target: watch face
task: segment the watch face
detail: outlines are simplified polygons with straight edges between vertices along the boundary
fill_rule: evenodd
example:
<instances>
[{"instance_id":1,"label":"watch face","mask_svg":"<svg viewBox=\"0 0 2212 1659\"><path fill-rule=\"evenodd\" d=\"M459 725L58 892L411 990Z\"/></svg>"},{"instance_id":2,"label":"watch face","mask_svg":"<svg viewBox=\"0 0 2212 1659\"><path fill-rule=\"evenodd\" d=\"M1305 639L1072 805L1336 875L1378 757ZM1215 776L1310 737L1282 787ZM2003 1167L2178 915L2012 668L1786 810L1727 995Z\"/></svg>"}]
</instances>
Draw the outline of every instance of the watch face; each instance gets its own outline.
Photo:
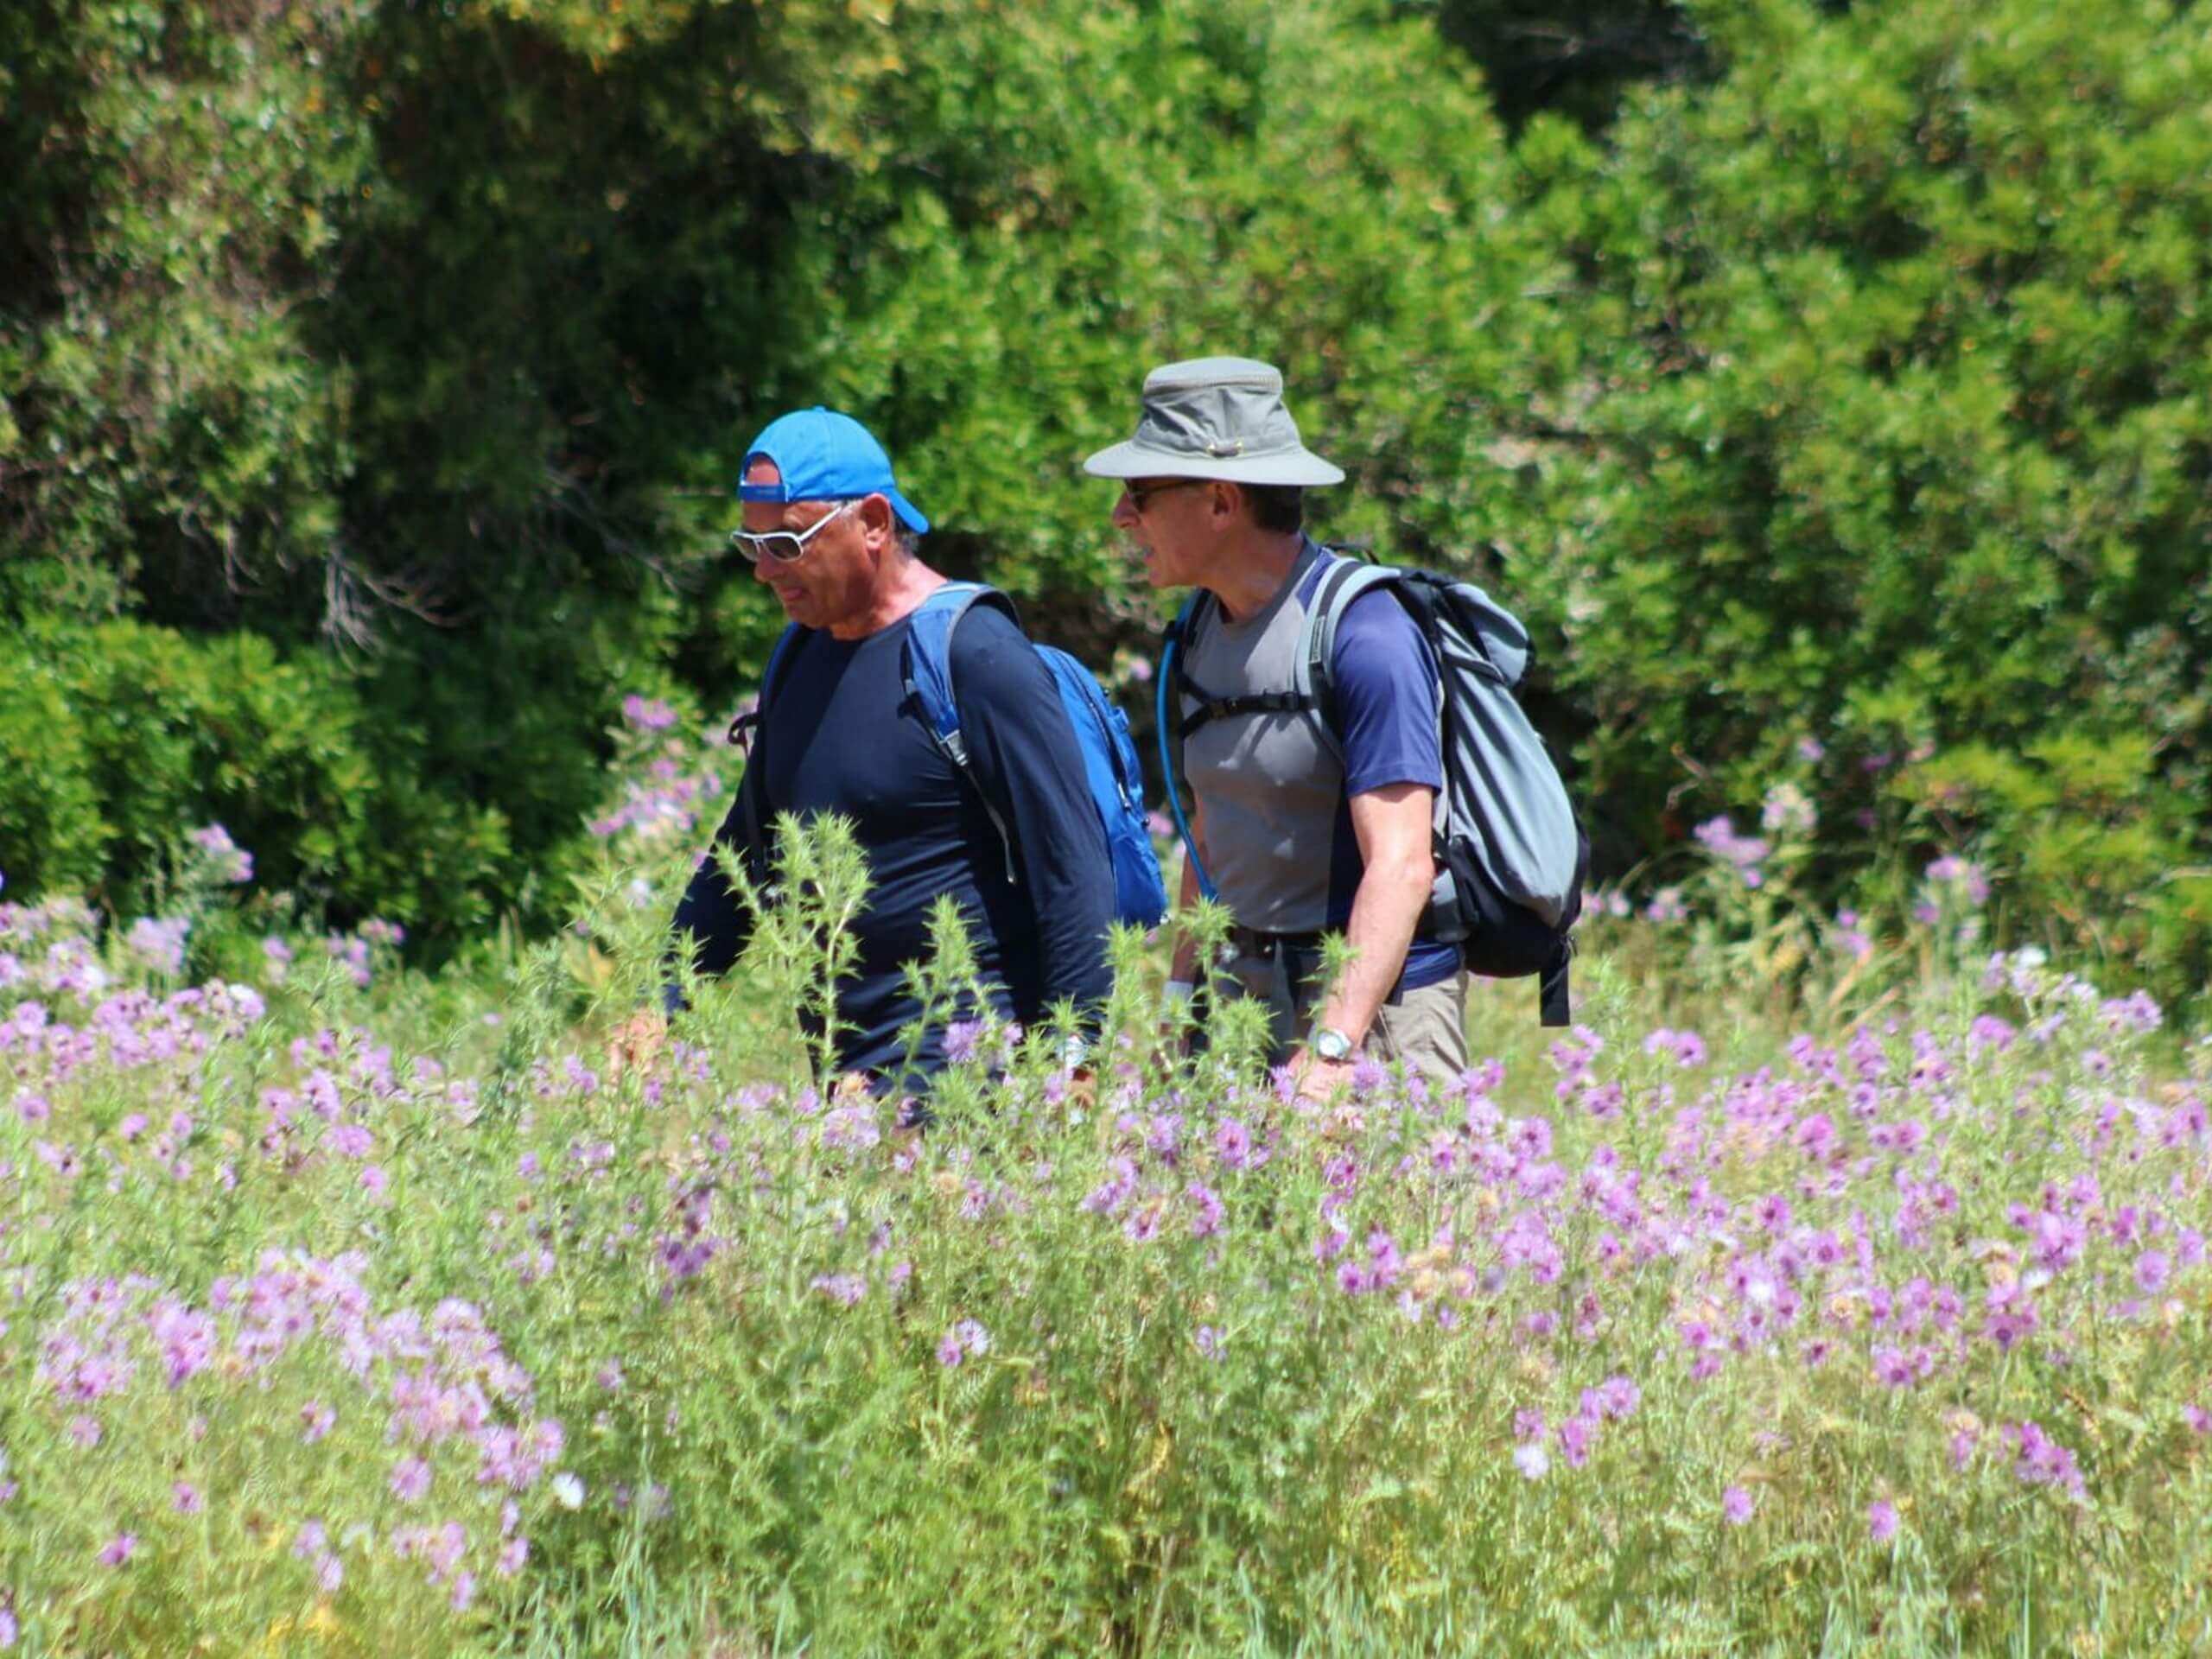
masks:
<instances>
[{"instance_id":1,"label":"watch face","mask_svg":"<svg viewBox=\"0 0 2212 1659\"><path fill-rule=\"evenodd\" d=\"M1322 1058L1332 1061L1342 1060L1349 1055L1351 1046L1348 1039L1342 1033L1331 1030L1317 1033L1313 1045L1314 1050Z\"/></svg>"}]
</instances>

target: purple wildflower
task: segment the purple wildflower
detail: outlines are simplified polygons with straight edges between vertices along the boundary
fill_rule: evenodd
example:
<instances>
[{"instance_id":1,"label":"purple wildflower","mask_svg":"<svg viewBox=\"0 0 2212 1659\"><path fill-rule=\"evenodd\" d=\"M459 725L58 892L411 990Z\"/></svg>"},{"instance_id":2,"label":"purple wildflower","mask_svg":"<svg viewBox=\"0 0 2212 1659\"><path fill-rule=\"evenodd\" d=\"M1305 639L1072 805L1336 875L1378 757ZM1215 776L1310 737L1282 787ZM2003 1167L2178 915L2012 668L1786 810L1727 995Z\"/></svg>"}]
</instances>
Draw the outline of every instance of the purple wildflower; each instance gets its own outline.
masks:
<instances>
[{"instance_id":1,"label":"purple wildflower","mask_svg":"<svg viewBox=\"0 0 2212 1659\"><path fill-rule=\"evenodd\" d=\"M1586 1465L1595 1430L1594 1421L1579 1412L1560 1425L1557 1435L1563 1456L1569 1467L1579 1469Z\"/></svg>"},{"instance_id":2,"label":"purple wildflower","mask_svg":"<svg viewBox=\"0 0 2212 1659\"><path fill-rule=\"evenodd\" d=\"M1221 1230L1224 1212L1221 1201L1212 1191L1202 1183L1191 1182L1186 1189L1186 1196L1192 1207L1191 1230L1193 1237L1205 1237L1214 1236Z\"/></svg>"},{"instance_id":3,"label":"purple wildflower","mask_svg":"<svg viewBox=\"0 0 2212 1659\"><path fill-rule=\"evenodd\" d=\"M2139 1287L2147 1294L2157 1294L2165 1287L2171 1278L2171 1260L2164 1252L2155 1249L2145 1251L2137 1260L2134 1269L2134 1280Z\"/></svg>"},{"instance_id":4,"label":"purple wildflower","mask_svg":"<svg viewBox=\"0 0 2212 1659\"><path fill-rule=\"evenodd\" d=\"M1696 827L1693 836L1718 859L1733 868L1747 887L1758 887L1764 883L1762 867L1772 852L1770 843L1761 838L1737 835L1732 818L1725 814Z\"/></svg>"},{"instance_id":5,"label":"purple wildflower","mask_svg":"<svg viewBox=\"0 0 2212 1659\"><path fill-rule=\"evenodd\" d=\"M1739 1527L1747 1523L1754 1514L1755 1503L1751 1494L1741 1486L1732 1484L1724 1491L1721 1505L1723 1516L1728 1524Z\"/></svg>"},{"instance_id":6,"label":"purple wildflower","mask_svg":"<svg viewBox=\"0 0 2212 1659\"><path fill-rule=\"evenodd\" d=\"M1605 1416L1614 1419L1624 1419L1634 1413L1642 1401L1640 1390L1635 1381L1624 1375L1615 1375L1605 1379L1596 1391L1599 1408Z\"/></svg>"},{"instance_id":7,"label":"purple wildflower","mask_svg":"<svg viewBox=\"0 0 2212 1659\"><path fill-rule=\"evenodd\" d=\"M945 1027L943 1047L944 1058L949 1064L957 1065L969 1063L976 1056L984 1028L983 1021L978 1020L955 1020Z\"/></svg>"},{"instance_id":8,"label":"purple wildflower","mask_svg":"<svg viewBox=\"0 0 2212 1659\"><path fill-rule=\"evenodd\" d=\"M392 1493L404 1503L417 1503L427 1495L431 1483L432 1472L428 1462L418 1457L408 1457L394 1465L388 1479Z\"/></svg>"},{"instance_id":9,"label":"purple wildflower","mask_svg":"<svg viewBox=\"0 0 2212 1659\"><path fill-rule=\"evenodd\" d=\"M253 871L252 855L237 846L226 829L221 824L212 824L191 832L189 840L208 855L210 872L225 882L236 885L251 880Z\"/></svg>"},{"instance_id":10,"label":"purple wildflower","mask_svg":"<svg viewBox=\"0 0 2212 1659\"><path fill-rule=\"evenodd\" d=\"M130 950L156 970L173 976L183 972L186 943L190 926L188 919L141 918L130 928L125 943Z\"/></svg>"},{"instance_id":11,"label":"purple wildflower","mask_svg":"<svg viewBox=\"0 0 2212 1659\"><path fill-rule=\"evenodd\" d=\"M677 719L676 712L666 702L658 699L649 699L632 692L623 699L621 709L624 718L631 724L645 732L658 732L672 726Z\"/></svg>"}]
</instances>

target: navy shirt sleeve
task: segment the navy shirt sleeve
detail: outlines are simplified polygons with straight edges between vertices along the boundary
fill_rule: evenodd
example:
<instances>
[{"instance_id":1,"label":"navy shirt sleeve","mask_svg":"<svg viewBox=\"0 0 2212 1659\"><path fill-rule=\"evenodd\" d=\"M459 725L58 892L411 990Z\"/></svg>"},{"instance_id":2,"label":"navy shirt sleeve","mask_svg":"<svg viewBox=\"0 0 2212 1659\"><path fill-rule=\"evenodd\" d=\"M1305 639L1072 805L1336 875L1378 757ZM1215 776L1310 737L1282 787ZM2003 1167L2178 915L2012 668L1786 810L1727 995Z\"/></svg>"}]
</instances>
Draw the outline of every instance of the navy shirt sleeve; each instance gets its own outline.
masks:
<instances>
[{"instance_id":1,"label":"navy shirt sleeve","mask_svg":"<svg viewBox=\"0 0 2212 1659\"><path fill-rule=\"evenodd\" d=\"M1357 596L1338 621L1332 662L1347 795L1359 795L1397 783L1441 790L1443 779L1438 725L1438 685L1434 658L1418 626L1395 595L1380 587Z\"/></svg>"},{"instance_id":2,"label":"navy shirt sleeve","mask_svg":"<svg viewBox=\"0 0 2212 1659\"><path fill-rule=\"evenodd\" d=\"M728 846L741 858L748 853L747 789L758 785L749 778L741 782L735 798L704 860L696 869L674 915L672 928L679 941L688 933L696 940L695 964L699 974L712 976L726 973L734 964L749 938L753 917L731 888L714 849ZM672 981L664 992L664 1002L671 1012L681 1003L680 991Z\"/></svg>"},{"instance_id":3,"label":"navy shirt sleeve","mask_svg":"<svg viewBox=\"0 0 2212 1659\"><path fill-rule=\"evenodd\" d=\"M1113 918L1113 880L1104 832L1085 779L1077 739L1051 672L1009 617L995 607L976 605L953 632L950 667L953 689L976 781L1005 820L1033 931L1035 988L1039 1009L1066 997L1089 1014L1102 1008L1111 988L1105 938Z\"/></svg>"}]
</instances>

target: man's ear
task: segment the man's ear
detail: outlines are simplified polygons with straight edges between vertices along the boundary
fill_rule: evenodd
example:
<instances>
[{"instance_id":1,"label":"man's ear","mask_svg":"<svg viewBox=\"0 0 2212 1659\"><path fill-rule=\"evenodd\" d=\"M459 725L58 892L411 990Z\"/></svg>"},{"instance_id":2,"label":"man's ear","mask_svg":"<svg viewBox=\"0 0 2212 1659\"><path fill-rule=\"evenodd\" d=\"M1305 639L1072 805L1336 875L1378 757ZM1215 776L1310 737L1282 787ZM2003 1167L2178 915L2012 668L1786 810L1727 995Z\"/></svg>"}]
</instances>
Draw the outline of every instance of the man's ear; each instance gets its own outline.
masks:
<instances>
[{"instance_id":1,"label":"man's ear","mask_svg":"<svg viewBox=\"0 0 2212 1659\"><path fill-rule=\"evenodd\" d=\"M896 524L895 513L887 498L880 494L872 494L861 499L855 510L855 517L860 520L870 552L880 552L887 543L895 540Z\"/></svg>"},{"instance_id":2,"label":"man's ear","mask_svg":"<svg viewBox=\"0 0 2212 1659\"><path fill-rule=\"evenodd\" d=\"M1225 528L1245 504L1244 491L1233 481L1217 480L1210 481L1208 488L1209 513L1217 528Z\"/></svg>"}]
</instances>

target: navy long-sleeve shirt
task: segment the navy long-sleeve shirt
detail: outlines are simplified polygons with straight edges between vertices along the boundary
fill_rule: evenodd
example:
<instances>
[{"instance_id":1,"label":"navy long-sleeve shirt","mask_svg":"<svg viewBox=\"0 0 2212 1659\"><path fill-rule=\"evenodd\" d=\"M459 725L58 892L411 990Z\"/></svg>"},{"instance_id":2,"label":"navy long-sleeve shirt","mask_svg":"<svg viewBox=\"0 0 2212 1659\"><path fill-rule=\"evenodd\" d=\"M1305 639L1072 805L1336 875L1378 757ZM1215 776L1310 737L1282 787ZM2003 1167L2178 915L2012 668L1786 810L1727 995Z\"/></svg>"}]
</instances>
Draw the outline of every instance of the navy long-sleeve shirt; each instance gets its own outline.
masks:
<instances>
[{"instance_id":1,"label":"navy long-sleeve shirt","mask_svg":"<svg viewBox=\"0 0 2212 1659\"><path fill-rule=\"evenodd\" d=\"M842 1068L884 1074L905 1054L898 1033L920 1012L904 980L903 964L928 957L927 913L938 893L951 895L965 919L997 1014L1031 1022L1063 997L1088 1010L1103 1005L1111 984L1104 938L1113 916L1113 880L1103 829L1084 779L1077 742L1049 671L1010 618L992 606L974 606L951 635L951 678L973 774L966 779L937 746L902 683L906 620L855 642L803 631L789 647L760 728L750 765L761 769L763 830L785 811L803 819L833 811L850 819L871 873L868 899L853 929L859 960L837 988ZM719 974L737 960L751 923L711 858L700 868L675 916L675 927L697 938L699 970ZM747 837L744 789L715 838L743 850ZM925 1072L944 1065L942 1028L925 1033L916 1063ZM1007 847L977 795L978 785L996 805L1010 832L1014 880L1008 881Z\"/></svg>"}]
</instances>

